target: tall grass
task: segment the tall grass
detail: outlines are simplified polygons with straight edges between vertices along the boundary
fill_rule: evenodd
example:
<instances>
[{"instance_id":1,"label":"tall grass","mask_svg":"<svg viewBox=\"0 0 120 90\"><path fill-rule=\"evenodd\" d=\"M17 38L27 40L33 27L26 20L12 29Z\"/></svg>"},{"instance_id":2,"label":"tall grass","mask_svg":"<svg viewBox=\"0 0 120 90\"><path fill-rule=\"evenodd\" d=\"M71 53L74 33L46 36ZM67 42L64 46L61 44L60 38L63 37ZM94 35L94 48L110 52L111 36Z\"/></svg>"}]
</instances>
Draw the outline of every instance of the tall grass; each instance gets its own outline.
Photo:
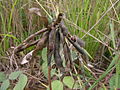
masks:
<instances>
[{"instance_id":1,"label":"tall grass","mask_svg":"<svg viewBox=\"0 0 120 90\"><path fill-rule=\"evenodd\" d=\"M17 34L20 34L16 36L21 38L19 38L20 41L25 39L26 37L40 28L37 20L35 20L35 15L33 16L28 13L27 9L28 9L31 7L38 7L46 10L42 10L42 12L47 14L48 17L55 16L57 13L57 11L66 13L65 14L67 19L71 21L73 23L70 25L68 25L69 30L74 34L75 34L84 39L86 43L86 50L93 56L94 56L98 48L100 43L97 41L92 37L82 32L82 31L86 31L86 32L92 28L92 29L89 33L100 40L101 40L102 35L98 33L98 30L103 33L107 34L108 31L109 33L109 28L110 16L112 19L112 14L110 13L113 13L114 19L119 19L119 14L116 13L118 17L116 18L114 15L114 10L111 9L100 21L94 28L91 27L95 25L103 15L111 6L110 0L95 0L97 1L91 0L83 0L85 1L79 0L71 0L67 1L67 0L64 1L60 0L55 2L54 0L44 1L40 0L40 3L36 2L37 0L30 1L25 0L21 2L20 0L12 0L14 1L9 2L11 1L5 2L7 1L1 1L0 3L1 11L0 9L1 21L1 33L4 34L9 34L11 31L14 36ZM9 43L10 44L8 39L5 39L4 42L6 42L4 48L5 49L4 51L10 47ZM82 29L80 30L74 28L72 24L74 24L80 27ZM119 4L118 4L114 7L118 7L115 9L118 9ZM36 24L38 28L36 29L34 25ZM114 1L116 0L112 0ZM5 36L4 38L6 38ZM44 11L46 12L43 12ZM49 15L50 14L52 15Z\"/></svg>"}]
</instances>

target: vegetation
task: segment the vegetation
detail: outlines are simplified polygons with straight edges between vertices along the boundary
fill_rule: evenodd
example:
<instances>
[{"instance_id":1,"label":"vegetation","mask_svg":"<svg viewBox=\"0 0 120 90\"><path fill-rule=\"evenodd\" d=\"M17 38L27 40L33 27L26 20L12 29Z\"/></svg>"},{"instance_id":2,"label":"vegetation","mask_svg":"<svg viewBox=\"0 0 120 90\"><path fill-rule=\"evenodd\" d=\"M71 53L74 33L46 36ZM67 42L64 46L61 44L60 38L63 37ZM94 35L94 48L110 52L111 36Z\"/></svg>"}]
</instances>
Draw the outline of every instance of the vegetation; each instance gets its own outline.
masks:
<instances>
[{"instance_id":1,"label":"vegetation","mask_svg":"<svg viewBox=\"0 0 120 90\"><path fill-rule=\"evenodd\" d=\"M74 71L70 71L67 75L61 75L60 71L55 68L55 64L53 61L52 64L51 78L52 80L52 90L58 90L58 86L60 85L59 90L65 90L70 89L91 90L105 90L109 89L112 90L116 90L120 88L120 30L120 0L7 0L0 0L0 58L0 90L10 90L12 89L17 90L21 90L25 88L27 90L48 89L47 77L48 73L47 72L47 60L46 56L47 52L45 47L42 52L38 52L37 56L35 57L36 61L35 63L34 74L31 73L31 68L30 64L21 65L21 61L26 54L31 51L36 47L33 46L28 48L21 52L15 57L14 61L11 60L11 56L14 48L22 43L25 39L39 30L45 27L46 20L35 14L29 12L29 9L34 7L40 9L40 15L47 17L50 23L56 18L60 12L64 13L65 15L64 21L70 33L77 36L82 39L85 43L85 48L84 48L86 52L89 56L89 60L93 67L90 67L83 63L75 60L77 56L74 50L71 50L74 66ZM35 37L36 40L42 37L40 36Z\"/></svg>"}]
</instances>

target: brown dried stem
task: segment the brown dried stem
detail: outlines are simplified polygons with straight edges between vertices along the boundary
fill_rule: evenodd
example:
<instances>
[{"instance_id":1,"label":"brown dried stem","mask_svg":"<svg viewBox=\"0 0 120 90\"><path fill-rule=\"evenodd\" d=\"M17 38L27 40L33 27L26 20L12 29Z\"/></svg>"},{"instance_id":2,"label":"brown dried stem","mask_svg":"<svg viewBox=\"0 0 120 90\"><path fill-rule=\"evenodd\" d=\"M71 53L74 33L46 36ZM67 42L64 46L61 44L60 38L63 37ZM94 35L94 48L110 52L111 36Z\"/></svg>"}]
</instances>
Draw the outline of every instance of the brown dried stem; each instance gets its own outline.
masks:
<instances>
[{"instance_id":1,"label":"brown dried stem","mask_svg":"<svg viewBox=\"0 0 120 90\"><path fill-rule=\"evenodd\" d=\"M35 40L37 41L34 41L30 43L25 44L21 44L17 47L14 49L14 53L18 53L18 52L22 51L27 48L37 44L39 41L40 40Z\"/></svg>"},{"instance_id":2,"label":"brown dried stem","mask_svg":"<svg viewBox=\"0 0 120 90\"><path fill-rule=\"evenodd\" d=\"M42 29L35 33L31 35L27 38L25 38L27 39L23 41L23 43L27 43L36 36L41 34L49 30L47 28L43 28L45 29Z\"/></svg>"}]
</instances>

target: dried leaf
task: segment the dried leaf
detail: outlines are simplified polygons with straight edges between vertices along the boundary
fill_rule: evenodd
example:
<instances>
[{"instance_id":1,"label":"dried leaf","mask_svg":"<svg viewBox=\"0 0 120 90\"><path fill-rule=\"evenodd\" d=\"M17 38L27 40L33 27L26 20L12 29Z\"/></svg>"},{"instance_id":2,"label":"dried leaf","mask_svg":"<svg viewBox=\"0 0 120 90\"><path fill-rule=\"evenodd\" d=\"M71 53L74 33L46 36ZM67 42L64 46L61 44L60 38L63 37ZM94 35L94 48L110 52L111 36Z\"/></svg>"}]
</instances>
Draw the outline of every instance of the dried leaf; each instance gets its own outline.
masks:
<instances>
[{"instance_id":1,"label":"dried leaf","mask_svg":"<svg viewBox=\"0 0 120 90\"><path fill-rule=\"evenodd\" d=\"M30 59L31 61L33 53L34 50L33 50L26 55L25 56L22 61L21 63L22 65L28 63Z\"/></svg>"},{"instance_id":2,"label":"dried leaf","mask_svg":"<svg viewBox=\"0 0 120 90\"><path fill-rule=\"evenodd\" d=\"M28 9L30 13L34 13L40 16L41 16L40 9L38 8L32 8Z\"/></svg>"}]
</instances>

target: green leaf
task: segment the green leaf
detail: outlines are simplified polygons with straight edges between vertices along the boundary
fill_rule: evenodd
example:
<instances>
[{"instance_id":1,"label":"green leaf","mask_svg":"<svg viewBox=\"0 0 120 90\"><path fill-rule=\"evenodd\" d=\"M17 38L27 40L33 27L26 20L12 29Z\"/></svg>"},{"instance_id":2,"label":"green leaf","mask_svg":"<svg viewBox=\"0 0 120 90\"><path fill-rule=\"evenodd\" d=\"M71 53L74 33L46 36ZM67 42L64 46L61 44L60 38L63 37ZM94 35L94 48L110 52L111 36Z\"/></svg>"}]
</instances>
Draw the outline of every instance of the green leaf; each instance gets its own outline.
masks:
<instances>
[{"instance_id":1,"label":"green leaf","mask_svg":"<svg viewBox=\"0 0 120 90\"><path fill-rule=\"evenodd\" d=\"M115 35L114 28L114 24L111 20L110 25L111 33L111 37L114 49L116 47L115 44Z\"/></svg>"},{"instance_id":2,"label":"green leaf","mask_svg":"<svg viewBox=\"0 0 120 90\"><path fill-rule=\"evenodd\" d=\"M17 84L16 85L13 90L24 90L25 87L27 83L27 76L23 74L21 74L19 78L19 80Z\"/></svg>"},{"instance_id":3,"label":"green leaf","mask_svg":"<svg viewBox=\"0 0 120 90\"><path fill-rule=\"evenodd\" d=\"M46 78L47 78L48 74L48 67L46 62L45 61L42 65L42 70Z\"/></svg>"},{"instance_id":4,"label":"green leaf","mask_svg":"<svg viewBox=\"0 0 120 90\"><path fill-rule=\"evenodd\" d=\"M63 90L63 85L61 81L57 80L56 80L52 82L52 90ZM49 89L50 88L46 89L49 90Z\"/></svg>"},{"instance_id":5,"label":"green leaf","mask_svg":"<svg viewBox=\"0 0 120 90\"><path fill-rule=\"evenodd\" d=\"M118 87L116 85L116 79L117 75L113 75L110 80L110 82L109 80L110 90L114 90L115 88L119 88L120 88L120 74L119 76L118 85L119 83Z\"/></svg>"},{"instance_id":6,"label":"green leaf","mask_svg":"<svg viewBox=\"0 0 120 90\"><path fill-rule=\"evenodd\" d=\"M89 51L87 51L83 48L86 54L92 59L94 58L90 55L91 54L87 52Z\"/></svg>"},{"instance_id":7,"label":"green leaf","mask_svg":"<svg viewBox=\"0 0 120 90\"><path fill-rule=\"evenodd\" d=\"M65 85L72 89L74 84L74 80L71 76L68 76L64 77L63 81Z\"/></svg>"},{"instance_id":8,"label":"green leaf","mask_svg":"<svg viewBox=\"0 0 120 90\"><path fill-rule=\"evenodd\" d=\"M110 90L114 90L115 86L115 75L113 75L110 80L109 82L110 88Z\"/></svg>"},{"instance_id":9,"label":"green leaf","mask_svg":"<svg viewBox=\"0 0 120 90\"><path fill-rule=\"evenodd\" d=\"M48 70L47 61L47 48L44 48L42 51L42 58L44 61L44 63L42 65L42 70L46 78L47 78L48 74Z\"/></svg>"},{"instance_id":10,"label":"green leaf","mask_svg":"<svg viewBox=\"0 0 120 90\"><path fill-rule=\"evenodd\" d=\"M8 79L4 81L3 80L2 86L1 84L0 90L7 90L8 86L9 88L10 83Z\"/></svg>"},{"instance_id":11,"label":"green leaf","mask_svg":"<svg viewBox=\"0 0 120 90\"><path fill-rule=\"evenodd\" d=\"M120 88L120 64L119 51L118 54L115 56L118 57L118 60L116 60L116 77L115 84L116 88Z\"/></svg>"},{"instance_id":12,"label":"green leaf","mask_svg":"<svg viewBox=\"0 0 120 90\"><path fill-rule=\"evenodd\" d=\"M48 69L47 62L44 62L42 65L42 70L46 78L48 77ZM51 72L51 78L55 73L56 69L52 69Z\"/></svg>"},{"instance_id":13,"label":"green leaf","mask_svg":"<svg viewBox=\"0 0 120 90\"><path fill-rule=\"evenodd\" d=\"M47 61L47 48L44 48L42 51L42 58L46 63Z\"/></svg>"},{"instance_id":14,"label":"green leaf","mask_svg":"<svg viewBox=\"0 0 120 90\"><path fill-rule=\"evenodd\" d=\"M0 36L3 36L12 38L18 41L19 43L19 41L15 36L8 34L0 34Z\"/></svg>"},{"instance_id":15,"label":"green leaf","mask_svg":"<svg viewBox=\"0 0 120 90\"><path fill-rule=\"evenodd\" d=\"M48 71L47 58L47 48L44 48L42 51L42 58L44 61L42 65L42 70L46 78L48 77ZM55 73L55 69L52 69L51 72L51 78ZM52 63L51 62L51 64L52 64Z\"/></svg>"},{"instance_id":16,"label":"green leaf","mask_svg":"<svg viewBox=\"0 0 120 90\"><path fill-rule=\"evenodd\" d=\"M12 80L13 80L17 79L20 74L22 74L22 71L14 71L16 72L12 72L9 76L9 79Z\"/></svg>"},{"instance_id":17,"label":"green leaf","mask_svg":"<svg viewBox=\"0 0 120 90\"><path fill-rule=\"evenodd\" d=\"M5 74L2 72L0 72L0 82L3 82L6 78Z\"/></svg>"},{"instance_id":18,"label":"green leaf","mask_svg":"<svg viewBox=\"0 0 120 90\"><path fill-rule=\"evenodd\" d=\"M47 59L47 48L44 48L42 51L42 58L44 61L44 63L42 65L42 70L46 78L48 74Z\"/></svg>"}]
</instances>

